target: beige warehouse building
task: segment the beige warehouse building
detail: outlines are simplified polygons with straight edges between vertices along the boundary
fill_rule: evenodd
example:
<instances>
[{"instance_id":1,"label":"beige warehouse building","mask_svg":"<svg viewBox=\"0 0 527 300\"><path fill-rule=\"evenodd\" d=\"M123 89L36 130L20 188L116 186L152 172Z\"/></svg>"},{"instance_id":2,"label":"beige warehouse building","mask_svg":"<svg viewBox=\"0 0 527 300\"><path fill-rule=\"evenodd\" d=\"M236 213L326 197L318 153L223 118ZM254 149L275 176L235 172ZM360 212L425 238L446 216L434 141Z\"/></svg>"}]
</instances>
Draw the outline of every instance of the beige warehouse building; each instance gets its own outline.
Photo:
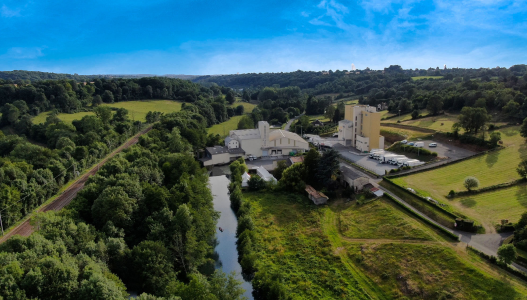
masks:
<instances>
[{"instance_id":1,"label":"beige warehouse building","mask_svg":"<svg viewBox=\"0 0 527 300\"><path fill-rule=\"evenodd\" d=\"M340 143L346 146L351 146L362 152L366 152L372 149L384 149L384 137L380 135L380 129L381 113L377 112L376 107L365 105L347 105L345 108L345 119L339 122L338 129L338 139Z\"/></svg>"},{"instance_id":2,"label":"beige warehouse building","mask_svg":"<svg viewBox=\"0 0 527 300\"><path fill-rule=\"evenodd\" d=\"M229 163L240 157L245 158L249 156L253 156L258 158L263 157L268 157L286 155L293 153L302 153L309 150L309 143L295 133L278 129L271 131L268 122L264 121L259 121L257 129L233 130L229 132L229 136L225 140L225 146L206 147L206 156L200 160L206 166Z\"/></svg>"}]
</instances>

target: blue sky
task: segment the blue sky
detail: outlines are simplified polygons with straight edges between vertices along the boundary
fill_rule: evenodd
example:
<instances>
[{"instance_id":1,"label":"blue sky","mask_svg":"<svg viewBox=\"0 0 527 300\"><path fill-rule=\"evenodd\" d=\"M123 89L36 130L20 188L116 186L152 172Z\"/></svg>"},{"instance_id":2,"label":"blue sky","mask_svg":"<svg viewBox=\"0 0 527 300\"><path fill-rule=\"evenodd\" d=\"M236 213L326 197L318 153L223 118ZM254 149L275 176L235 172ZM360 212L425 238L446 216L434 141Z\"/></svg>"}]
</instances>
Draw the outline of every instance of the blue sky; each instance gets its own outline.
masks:
<instances>
[{"instance_id":1,"label":"blue sky","mask_svg":"<svg viewBox=\"0 0 527 300\"><path fill-rule=\"evenodd\" d=\"M440 66L473 68L503 66L527 63L527 1L523 0L437 0L433 1L371 0L358 1L328 0L235 1L163 0L133 1L116 0L66 1L48 0L44 1L2 0L0 4L0 70L33 70L85 74L219 74L258 72L285 72L299 70L338 70L349 69L352 62L360 69L368 67L378 69L397 63L404 68L424 68Z\"/></svg>"}]
</instances>

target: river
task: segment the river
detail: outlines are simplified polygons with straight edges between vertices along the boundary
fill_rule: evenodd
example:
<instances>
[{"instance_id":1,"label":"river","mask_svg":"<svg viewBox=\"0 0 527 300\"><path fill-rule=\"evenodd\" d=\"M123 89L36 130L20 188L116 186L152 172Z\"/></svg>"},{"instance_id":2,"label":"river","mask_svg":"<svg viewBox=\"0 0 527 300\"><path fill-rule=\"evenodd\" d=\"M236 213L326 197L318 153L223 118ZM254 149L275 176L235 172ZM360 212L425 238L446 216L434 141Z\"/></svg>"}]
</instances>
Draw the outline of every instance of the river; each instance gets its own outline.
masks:
<instances>
[{"instance_id":1,"label":"river","mask_svg":"<svg viewBox=\"0 0 527 300\"><path fill-rule=\"evenodd\" d=\"M229 179L225 176L209 177L209 183L213 198L214 209L221 213L216 229L216 233L218 244L215 249L215 251L218 255L216 266L217 269L222 268L225 273L229 273L234 271L238 280L242 281L242 286L246 291L244 295L249 299L253 299L252 293L253 289L251 282L243 279L242 274L242 269L238 261L238 253L236 247L236 236L237 219L235 214L230 207L230 202L228 192ZM220 226L223 230L223 232L218 231Z\"/></svg>"}]
</instances>

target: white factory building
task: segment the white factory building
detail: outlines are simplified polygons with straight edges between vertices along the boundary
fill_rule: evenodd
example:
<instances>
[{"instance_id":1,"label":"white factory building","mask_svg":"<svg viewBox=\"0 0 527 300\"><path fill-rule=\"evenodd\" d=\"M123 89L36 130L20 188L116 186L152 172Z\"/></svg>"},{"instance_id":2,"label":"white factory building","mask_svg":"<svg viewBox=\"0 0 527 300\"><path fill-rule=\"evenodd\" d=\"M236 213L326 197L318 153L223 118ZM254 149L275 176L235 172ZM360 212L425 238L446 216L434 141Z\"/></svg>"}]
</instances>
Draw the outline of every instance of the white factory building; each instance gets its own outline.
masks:
<instances>
[{"instance_id":1,"label":"white factory building","mask_svg":"<svg viewBox=\"0 0 527 300\"><path fill-rule=\"evenodd\" d=\"M270 131L268 122L264 121L259 121L257 129L234 130L230 131L229 135L225 140L225 146L206 147L206 156L201 159L204 166L221 164L225 164L235 160L240 157L254 156L258 158L272 156L288 155L291 153L301 153L309 150L308 142L303 139L297 134L279 129Z\"/></svg>"}]
</instances>

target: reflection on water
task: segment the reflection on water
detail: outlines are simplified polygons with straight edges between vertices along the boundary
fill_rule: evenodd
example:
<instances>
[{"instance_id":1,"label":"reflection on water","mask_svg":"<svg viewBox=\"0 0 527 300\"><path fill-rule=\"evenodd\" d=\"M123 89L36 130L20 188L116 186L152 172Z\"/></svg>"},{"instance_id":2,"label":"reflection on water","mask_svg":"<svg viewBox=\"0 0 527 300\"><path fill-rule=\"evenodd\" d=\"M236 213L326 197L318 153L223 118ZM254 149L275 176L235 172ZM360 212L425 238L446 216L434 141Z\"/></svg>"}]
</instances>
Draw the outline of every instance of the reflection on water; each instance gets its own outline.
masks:
<instances>
[{"instance_id":1,"label":"reflection on water","mask_svg":"<svg viewBox=\"0 0 527 300\"><path fill-rule=\"evenodd\" d=\"M225 176L209 177L209 185L214 198L213 202L215 210L221 213L216 230L216 234L218 243L215 248L216 262L216 268L222 268L225 273L235 272L238 280L242 281L242 286L246 291L244 295L249 299L253 299L252 294L252 285L250 281L246 281L242 275L242 270L238 260L238 253L236 247L236 233L237 221L235 213L231 210L228 192L228 186L230 182ZM223 228L223 232L219 231L219 227Z\"/></svg>"}]
</instances>

